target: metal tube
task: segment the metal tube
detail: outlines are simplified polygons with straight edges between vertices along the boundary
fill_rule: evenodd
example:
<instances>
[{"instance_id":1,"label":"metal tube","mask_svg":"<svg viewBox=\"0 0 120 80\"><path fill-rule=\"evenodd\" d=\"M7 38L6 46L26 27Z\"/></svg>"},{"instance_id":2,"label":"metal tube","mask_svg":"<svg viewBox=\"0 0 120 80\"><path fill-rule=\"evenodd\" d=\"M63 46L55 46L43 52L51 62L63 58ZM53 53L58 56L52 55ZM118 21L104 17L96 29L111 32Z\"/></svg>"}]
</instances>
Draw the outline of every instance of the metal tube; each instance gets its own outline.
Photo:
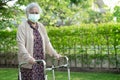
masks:
<instances>
[{"instance_id":1,"label":"metal tube","mask_svg":"<svg viewBox=\"0 0 120 80\"><path fill-rule=\"evenodd\" d=\"M68 67L67 66L68 70L68 80L70 80L70 68Z\"/></svg>"},{"instance_id":2,"label":"metal tube","mask_svg":"<svg viewBox=\"0 0 120 80\"><path fill-rule=\"evenodd\" d=\"M19 80L21 80L21 71L19 67Z\"/></svg>"},{"instance_id":3,"label":"metal tube","mask_svg":"<svg viewBox=\"0 0 120 80\"><path fill-rule=\"evenodd\" d=\"M68 80L70 80L70 71L69 60L67 56L64 56L60 58L65 58L66 60L66 64L60 65L61 66L56 66L52 65L52 68L48 68L47 70L46 66L46 62L43 60L36 60L36 62L42 62L44 66L44 70L45 80L47 80L47 75L46 71L48 70L52 70L53 76L53 80L55 80L55 73L54 69L62 67L66 67L68 72ZM24 63L20 63L18 67L19 67L19 80L22 80L21 75L21 70L20 69L22 65L27 64L29 63L25 62L22 62Z\"/></svg>"},{"instance_id":4,"label":"metal tube","mask_svg":"<svg viewBox=\"0 0 120 80\"><path fill-rule=\"evenodd\" d=\"M67 56L65 56L66 60L67 60L67 64L68 76L68 80L70 80L70 71L69 60Z\"/></svg>"},{"instance_id":5,"label":"metal tube","mask_svg":"<svg viewBox=\"0 0 120 80\"><path fill-rule=\"evenodd\" d=\"M21 71L21 69L20 69L22 65L27 64L29 63L27 62L23 62L21 63L20 63L18 67L19 69L19 80L22 80ZM46 67L46 62L43 60L34 60L37 62L42 62L44 66L44 73L46 79L46 69L45 71Z\"/></svg>"},{"instance_id":6,"label":"metal tube","mask_svg":"<svg viewBox=\"0 0 120 80\"><path fill-rule=\"evenodd\" d=\"M18 67L19 69L19 80L22 80L21 71L21 69L20 69L22 65L27 64L26 62L22 62L24 63L20 63Z\"/></svg>"},{"instance_id":7,"label":"metal tube","mask_svg":"<svg viewBox=\"0 0 120 80\"><path fill-rule=\"evenodd\" d=\"M53 80L55 80L55 73L54 68L55 70L54 65L52 65L52 68Z\"/></svg>"},{"instance_id":8,"label":"metal tube","mask_svg":"<svg viewBox=\"0 0 120 80\"><path fill-rule=\"evenodd\" d=\"M69 62L69 58L67 56L64 56L60 58L65 58L66 60L66 64L60 65L61 66L56 66L52 67L52 71L53 70L57 68L66 67L68 72L68 80L70 80L70 69ZM54 78L53 80L55 80Z\"/></svg>"}]
</instances>

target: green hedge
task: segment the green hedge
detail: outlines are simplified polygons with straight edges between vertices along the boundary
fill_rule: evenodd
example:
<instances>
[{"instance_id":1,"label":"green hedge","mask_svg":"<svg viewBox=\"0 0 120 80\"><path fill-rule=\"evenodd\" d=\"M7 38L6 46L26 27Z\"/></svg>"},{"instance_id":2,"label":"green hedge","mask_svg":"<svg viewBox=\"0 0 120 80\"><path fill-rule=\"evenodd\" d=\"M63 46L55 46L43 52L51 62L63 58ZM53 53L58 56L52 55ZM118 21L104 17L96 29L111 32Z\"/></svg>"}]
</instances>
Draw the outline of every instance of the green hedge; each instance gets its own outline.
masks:
<instances>
[{"instance_id":1,"label":"green hedge","mask_svg":"<svg viewBox=\"0 0 120 80\"><path fill-rule=\"evenodd\" d=\"M16 42L16 30L11 31L5 30L1 30L0 33L0 53L16 53L17 49Z\"/></svg>"},{"instance_id":2,"label":"green hedge","mask_svg":"<svg viewBox=\"0 0 120 80\"><path fill-rule=\"evenodd\" d=\"M87 65L91 64L94 59L95 61L95 65L99 64L100 65L104 65L104 63L108 62L108 67L109 65L113 66L117 66L116 67L120 66L120 24L111 23L108 23L104 24L96 24L98 25L92 24L82 24L79 26L75 26L63 27L57 28L59 27L51 27L46 30L48 30L48 34L53 45L57 50L57 51L66 55L70 57L68 58L75 60L75 63L77 63L76 60L77 59L81 62L79 63L87 64Z\"/></svg>"},{"instance_id":3,"label":"green hedge","mask_svg":"<svg viewBox=\"0 0 120 80\"><path fill-rule=\"evenodd\" d=\"M75 26L63 27L58 28L56 27L50 27L48 30L48 34L51 40L51 41L55 48L60 48L65 47L70 48L74 48L74 45L78 47L79 49L80 45L84 46L101 45L106 48L106 45L111 46L115 48L116 46L116 48L119 47L120 41L119 42L120 38L120 24L116 24L110 23L108 24L97 24L99 25L91 24L83 24L79 26Z\"/></svg>"},{"instance_id":4,"label":"green hedge","mask_svg":"<svg viewBox=\"0 0 120 80\"><path fill-rule=\"evenodd\" d=\"M50 27L52 26L46 27L48 34L48 35L53 46L58 52L68 56L71 59L75 59L73 60L79 59L80 62L84 64L91 64L93 60L97 60L95 62L95 64L101 64L107 61L108 61L108 63L113 65L117 67L120 65L120 24L116 23L118 24L111 23L108 23L104 24L82 24L79 26L74 26L76 25L71 26L59 27ZM0 30L0 53L16 53L18 48L17 49L16 42L16 30L10 31L4 30Z\"/></svg>"},{"instance_id":5,"label":"green hedge","mask_svg":"<svg viewBox=\"0 0 120 80\"><path fill-rule=\"evenodd\" d=\"M74 47L79 48L80 48L80 45L85 46L97 45L101 45L106 48L106 45L113 46L111 47L117 48L119 47L120 41L120 24L106 23L108 24L96 24L98 25L92 24L82 24L79 26L73 26L75 25L71 26L59 27L60 28L56 27L47 27L48 34L52 43L55 49L56 48L59 52L61 50L58 50L64 48L64 50L70 48L68 49L73 49ZM12 49L16 48L16 30L10 31L12 32L3 30L1 31L0 32L0 50L4 52L9 52L9 48L11 51L15 51L10 49L11 47Z\"/></svg>"}]
</instances>

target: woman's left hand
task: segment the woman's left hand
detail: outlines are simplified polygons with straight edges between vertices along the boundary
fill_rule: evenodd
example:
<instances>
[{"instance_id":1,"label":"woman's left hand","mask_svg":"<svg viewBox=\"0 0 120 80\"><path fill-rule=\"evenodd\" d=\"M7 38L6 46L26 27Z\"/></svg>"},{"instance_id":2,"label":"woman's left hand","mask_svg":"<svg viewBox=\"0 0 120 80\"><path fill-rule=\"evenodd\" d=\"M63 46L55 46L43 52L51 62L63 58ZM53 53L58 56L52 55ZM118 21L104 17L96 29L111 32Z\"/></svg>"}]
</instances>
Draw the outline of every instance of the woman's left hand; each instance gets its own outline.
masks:
<instances>
[{"instance_id":1,"label":"woman's left hand","mask_svg":"<svg viewBox=\"0 0 120 80\"><path fill-rule=\"evenodd\" d=\"M63 56L59 54L57 54L56 53L55 58L59 59L59 58Z\"/></svg>"}]
</instances>

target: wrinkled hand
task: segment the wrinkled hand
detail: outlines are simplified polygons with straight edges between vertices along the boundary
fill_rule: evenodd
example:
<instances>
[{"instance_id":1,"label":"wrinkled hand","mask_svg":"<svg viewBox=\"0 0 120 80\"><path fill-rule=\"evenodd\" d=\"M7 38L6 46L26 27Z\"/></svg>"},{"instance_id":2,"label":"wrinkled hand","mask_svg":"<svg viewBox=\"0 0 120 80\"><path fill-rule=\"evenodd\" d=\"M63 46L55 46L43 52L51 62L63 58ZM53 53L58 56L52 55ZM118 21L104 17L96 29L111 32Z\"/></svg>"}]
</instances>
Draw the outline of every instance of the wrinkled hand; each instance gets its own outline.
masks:
<instances>
[{"instance_id":1,"label":"wrinkled hand","mask_svg":"<svg viewBox=\"0 0 120 80\"><path fill-rule=\"evenodd\" d=\"M55 58L57 58L59 60L62 56L63 55L57 54L56 53Z\"/></svg>"},{"instance_id":2,"label":"wrinkled hand","mask_svg":"<svg viewBox=\"0 0 120 80\"><path fill-rule=\"evenodd\" d=\"M36 63L35 59L31 57L29 60L30 65L31 64L35 64Z\"/></svg>"}]
</instances>

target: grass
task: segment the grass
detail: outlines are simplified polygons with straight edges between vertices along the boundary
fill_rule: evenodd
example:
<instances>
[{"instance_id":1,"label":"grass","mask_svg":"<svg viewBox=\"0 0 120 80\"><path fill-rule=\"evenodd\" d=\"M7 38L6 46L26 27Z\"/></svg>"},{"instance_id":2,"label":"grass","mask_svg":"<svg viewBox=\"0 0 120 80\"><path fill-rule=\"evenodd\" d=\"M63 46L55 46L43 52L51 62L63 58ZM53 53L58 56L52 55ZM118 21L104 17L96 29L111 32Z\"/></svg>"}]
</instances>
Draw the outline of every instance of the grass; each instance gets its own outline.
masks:
<instances>
[{"instance_id":1,"label":"grass","mask_svg":"<svg viewBox=\"0 0 120 80\"><path fill-rule=\"evenodd\" d=\"M71 72L71 80L120 80L120 74L106 73L97 73L91 72L93 73L87 72ZM17 69L13 69L9 68L5 69L7 68L0 68L0 80L17 80L18 73ZM67 72L60 72L56 71L55 73L56 75L56 80L68 80L67 77ZM52 80L52 74L49 70L48 75L48 80Z\"/></svg>"}]
</instances>

